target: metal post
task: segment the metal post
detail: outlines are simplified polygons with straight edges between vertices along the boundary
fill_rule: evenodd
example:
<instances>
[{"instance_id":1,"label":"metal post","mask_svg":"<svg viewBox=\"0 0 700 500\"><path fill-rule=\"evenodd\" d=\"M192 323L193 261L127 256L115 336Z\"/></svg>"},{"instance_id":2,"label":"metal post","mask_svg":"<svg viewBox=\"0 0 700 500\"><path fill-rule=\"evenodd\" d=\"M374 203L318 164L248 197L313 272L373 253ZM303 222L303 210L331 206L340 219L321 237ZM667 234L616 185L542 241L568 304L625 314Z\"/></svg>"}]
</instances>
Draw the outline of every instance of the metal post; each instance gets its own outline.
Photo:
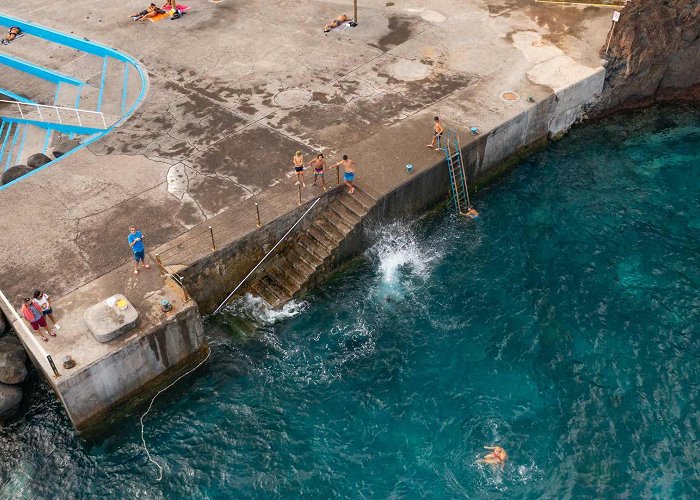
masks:
<instances>
[{"instance_id":1,"label":"metal post","mask_svg":"<svg viewBox=\"0 0 700 500\"><path fill-rule=\"evenodd\" d=\"M184 286L184 278L181 277L179 283L183 293L184 303L189 302L190 298Z\"/></svg>"},{"instance_id":2,"label":"metal post","mask_svg":"<svg viewBox=\"0 0 700 500\"><path fill-rule=\"evenodd\" d=\"M214 239L213 229L212 226L209 226L209 230L211 239L212 250L215 251L216 251L216 247Z\"/></svg>"},{"instance_id":3,"label":"metal post","mask_svg":"<svg viewBox=\"0 0 700 500\"><path fill-rule=\"evenodd\" d=\"M54 373L55 378L56 377L60 377L60 374L57 369L51 356L52 355L46 355L47 359Z\"/></svg>"},{"instance_id":4,"label":"metal post","mask_svg":"<svg viewBox=\"0 0 700 500\"><path fill-rule=\"evenodd\" d=\"M256 215L257 222L256 223L257 227L261 227L261 223L260 216L259 207L257 203L255 203Z\"/></svg>"},{"instance_id":5,"label":"metal post","mask_svg":"<svg viewBox=\"0 0 700 500\"><path fill-rule=\"evenodd\" d=\"M164 273L164 267L163 265L159 254L156 254L155 256L156 262L158 266L161 277L162 276L168 273Z\"/></svg>"},{"instance_id":6,"label":"metal post","mask_svg":"<svg viewBox=\"0 0 700 500\"><path fill-rule=\"evenodd\" d=\"M36 107L36 109L39 115L40 121L44 122L43 117L43 116L41 112L41 108L38 104Z\"/></svg>"},{"instance_id":7,"label":"metal post","mask_svg":"<svg viewBox=\"0 0 700 500\"><path fill-rule=\"evenodd\" d=\"M21 118L23 119L24 117L19 101L18 100L17 105L18 109L20 113Z\"/></svg>"},{"instance_id":8,"label":"metal post","mask_svg":"<svg viewBox=\"0 0 700 500\"><path fill-rule=\"evenodd\" d=\"M298 205L301 206L302 204L302 188L301 184L297 184L298 188Z\"/></svg>"},{"instance_id":9,"label":"metal post","mask_svg":"<svg viewBox=\"0 0 700 500\"><path fill-rule=\"evenodd\" d=\"M340 166L338 166L336 167L337 179L337 184L340 184Z\"/></svg>"},{"instance_id":10,"label":"metal post","mask_svg":"<svg viewBox=\"0 0 700 500\"><path fill-rule=\"evenodd\" d=\"M76 114L78 121L79 126L82 126L82 124L79 111L78 109L75 109Z\"/></svg>"},{"instance_id":11,"label":"metal post","mask_svg":"<svg viewBox=\"0 0 700 500\"><path fill-rule=\"evenodd\" d=\"M353 3L353 13L354 17L353 19L356 24L358 21L357 4L357 0L354 0Z\"/></svg>"}]
</instances>

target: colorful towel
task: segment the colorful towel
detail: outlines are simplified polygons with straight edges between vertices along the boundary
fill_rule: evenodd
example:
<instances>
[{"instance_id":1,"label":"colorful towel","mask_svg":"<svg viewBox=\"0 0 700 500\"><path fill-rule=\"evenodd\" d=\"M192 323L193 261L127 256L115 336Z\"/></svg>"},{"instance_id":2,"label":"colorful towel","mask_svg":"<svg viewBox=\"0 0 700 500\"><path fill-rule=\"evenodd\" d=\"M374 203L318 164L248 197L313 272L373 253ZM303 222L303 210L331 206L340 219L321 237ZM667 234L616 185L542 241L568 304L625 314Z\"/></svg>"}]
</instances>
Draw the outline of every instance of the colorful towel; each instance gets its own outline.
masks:
<instances>
[{"instance_id":1,"label":"colorful towel","mask_svg":"<svg viewBox=\"0 0 700 500\"><path fill-rule=\"evenodd\" d=\"M168 19L172 16L171 15L168 11L164 13L155 15L155 16L148 18L151 22L157 22L164 19Z\"/></svg>"},{"instance_id":2,"label":"colorful towel","mask_svg":"<svg viewBox=\"0 0 700 500\"><path fill-rule=\"evenodd\" d=\"M181 12L185 12L189 10L191 6L177 4L177 9ZM170 12L173 10L169 7L171 6L167 4L162 6L162 9Z\"/></svg>"}]
</instances>

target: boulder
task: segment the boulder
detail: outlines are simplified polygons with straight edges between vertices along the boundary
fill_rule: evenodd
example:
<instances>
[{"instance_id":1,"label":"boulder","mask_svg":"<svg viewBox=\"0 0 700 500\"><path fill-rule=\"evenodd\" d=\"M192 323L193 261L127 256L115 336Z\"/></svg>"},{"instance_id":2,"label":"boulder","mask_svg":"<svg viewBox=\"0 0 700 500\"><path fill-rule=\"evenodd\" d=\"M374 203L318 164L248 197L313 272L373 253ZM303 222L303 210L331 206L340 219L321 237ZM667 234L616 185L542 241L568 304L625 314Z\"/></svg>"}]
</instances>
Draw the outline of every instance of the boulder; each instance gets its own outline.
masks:
<instances>
[{"instance_id":1,"label":"boulder","mask_svg":"<svg viewBox=\"0 0 700 500\"><path fill-rule=\"evenodd\" d=\"M0 420L12 417L18 410L22 397L22 391L20 387L0 384Z\"/></svg>"},{"instance_id":2,"label":"boulder","mask_svg":"<svg viewBox=\"0 0 700 500\"><path fill-rule=\"evenodd\" d=\"M41 153L37 153L30 156L27 161L27 166L31 168L31 169L35 169L40 167L52 161L47 155Z\"/></svg>"},{"instance_id":3,"label":"boulder","mask_svg":"<svg viewBox=\"0 0 700 500\"><path fill-rule=\"evenodd\" d=\"M53 154L55 158L59 158L61 156L74 149L80 145L80 141L67 139L58 143L57 145L53 147Z\"/></svg>"},{"instance_id":4,"label":"boulder","mask_svg":"<svg viewBox=\"0 0 700 500\"><path fill-rule=\"evenodd\" d=\"M11 167L4 172L1 177L2 185L8 184L8 183L17 179L28 173L33 169L25 165L17 165L12 167Z\"/></svg>"},{"instance_id":5,"label":"boulder","mask_svg":"<svg viewBox=\"0 0 700 500\"><path fill-rule=\"evenodd\" d=\"M7 384L18 384L24 381L27 375L26 362L26 354L23 352L19 352L16 350L0 350L0 383Z\"/></svg>"},{"instance_id":6,"label":"boulder","mask_svg":"<svg viewBox=\"0 0 700 500\"><path fill-rule=\"evenodd\" d=\"M16 336L12 334L8 334L3 337L0 337L0 352L11 352L9 351L17 352L21 354L26 358L26 352L23 346L20 341Z\"/></svg>"},{"instance_id":7,"label":"boulder","mask_svg":"<svg viewBox=\"0 0 700 500\"><path fill-rule=\"evenodd\" d=\"M2 337L6 331L7 329L7 322L5 319L4 315L1 310L0 313L0 337Z\"/></svg>"}]
</instances>

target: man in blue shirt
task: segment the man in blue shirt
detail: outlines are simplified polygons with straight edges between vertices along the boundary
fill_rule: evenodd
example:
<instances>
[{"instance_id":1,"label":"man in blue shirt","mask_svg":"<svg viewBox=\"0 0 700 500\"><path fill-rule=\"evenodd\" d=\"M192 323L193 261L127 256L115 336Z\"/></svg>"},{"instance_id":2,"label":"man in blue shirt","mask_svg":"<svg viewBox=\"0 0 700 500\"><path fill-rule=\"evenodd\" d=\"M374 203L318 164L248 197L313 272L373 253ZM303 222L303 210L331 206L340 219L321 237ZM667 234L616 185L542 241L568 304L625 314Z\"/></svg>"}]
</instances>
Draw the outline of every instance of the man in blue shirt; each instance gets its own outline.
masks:
<instances>
[{"instance_id":1,"label":"man in blue shirt","mask_svg":"<svg viewBox=\"0 0 700 500\"><path fill-rule=\"evenodd\" d=\"M136 230L136 227L132 225L133 226L129 226L130 233L128 236L128 241L134 255L135 265L134 274L139 274L138 265L140 261L143 268L148 270L151 266L145 263L145 247L143 241L144 237L141 232Z\"/></svg>"}]
</instances>

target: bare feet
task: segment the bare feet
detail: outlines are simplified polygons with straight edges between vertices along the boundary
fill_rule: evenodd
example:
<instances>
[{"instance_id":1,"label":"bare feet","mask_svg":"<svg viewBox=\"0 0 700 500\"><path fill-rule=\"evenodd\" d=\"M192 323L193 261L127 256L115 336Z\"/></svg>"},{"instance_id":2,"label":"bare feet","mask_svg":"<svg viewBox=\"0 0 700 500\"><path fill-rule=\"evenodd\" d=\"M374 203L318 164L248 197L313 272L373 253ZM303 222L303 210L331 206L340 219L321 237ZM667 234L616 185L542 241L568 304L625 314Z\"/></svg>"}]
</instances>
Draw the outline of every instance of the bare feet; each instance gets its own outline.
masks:
<instances>
[{"instance_id":1,"label":"bare feet","mask_svg":"<svg viewBox=\"0 0 700 500\"><path fill-rule=\"evenodd\" d=\"M150 265L148 264L144 264L143 267L145 269L150 269Z\"/></svg>"},{"instance_id":2,"label":"bare feet","mask_svg":"<svg viewBox=\"0 0 700 500\"><path fill-rule=\"evenodd\" d=\"M135 269L134 272L134 274L137 274L135 275L139 274L139 270L137 269Z\"/></svg>"}]
</instances>

